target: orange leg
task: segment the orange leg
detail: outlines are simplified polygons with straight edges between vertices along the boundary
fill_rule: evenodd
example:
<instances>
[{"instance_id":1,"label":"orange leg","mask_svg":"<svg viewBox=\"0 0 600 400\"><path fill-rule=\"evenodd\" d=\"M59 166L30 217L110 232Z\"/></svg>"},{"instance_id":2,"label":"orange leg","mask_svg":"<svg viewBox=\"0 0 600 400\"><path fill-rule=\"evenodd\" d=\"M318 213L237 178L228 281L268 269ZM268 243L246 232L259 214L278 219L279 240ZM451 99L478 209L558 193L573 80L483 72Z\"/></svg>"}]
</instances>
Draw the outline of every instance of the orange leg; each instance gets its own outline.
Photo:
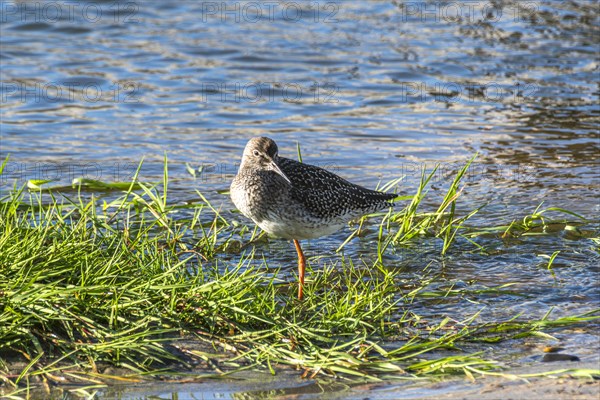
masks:
<instances>
[{"instance_id":1,"label":"orange leg","mask_svg":"<svg viewBox=\"0 0 600 400\"><path fill-rule=\"evenodd\" d=\"M301 300L303 299L303 291L305 271L306 261L298 240L294 239L293 241L298 255L298 262L299 280L299 284L298 299Z\"/></svg>"}]
</instances>

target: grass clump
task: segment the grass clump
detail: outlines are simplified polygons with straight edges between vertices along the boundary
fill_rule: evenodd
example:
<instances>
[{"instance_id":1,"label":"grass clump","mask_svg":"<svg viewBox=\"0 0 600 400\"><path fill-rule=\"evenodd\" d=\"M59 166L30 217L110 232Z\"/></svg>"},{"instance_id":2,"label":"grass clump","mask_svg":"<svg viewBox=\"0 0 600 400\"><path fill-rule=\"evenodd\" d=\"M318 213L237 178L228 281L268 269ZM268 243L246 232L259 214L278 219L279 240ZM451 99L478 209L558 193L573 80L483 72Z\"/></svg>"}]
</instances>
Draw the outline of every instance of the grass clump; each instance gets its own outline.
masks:
<instances>
[{"instance_id":1,"label":"grass clump","mask_svg":"<svg viewBox=\"0 0 600 400\"><path fill-rule=\"evenodd\" d=\"M497 369L497 364L477 352L471 354L458 352L458 343L532 335L544 327L583 323L599 318L597 312L554 321L500 322L476 325L472 319L451 322L446 318L423 325L422 318L410 311L410 304L418 301L420 288L404 293L400 290L400 271L383 267L380 256L389 244L401 243L421 232L437 227L435 233L449 246L464 219L454 217L459 178L455 181L439 209L431 215L416 215L416 208L429 178L425 178L415 201L399 214L388 214L380 226L379 259L358 266L346 259L312 272L305 287L306 299L302 302L295 301L296 286L258 257L251 246L244 245L241 254L226 254L238 237L254 239L257 231L244 227L235 227L200 193L201 202L194 205L169 205L166 161L163 183L153 186L135 180L114 190L125 190L121 196L107 204L81 195L82 186L59 192L38 187L35 191L15 190L0 201L0 380L12 390L27 382L101 382L194 371L198 379L208 374L219 375L247 368L260 368L274 373L277 365L290 365L303 370L304 377L320 374L370 380L480 373ZM385 226L398 229L396 235L381 236ZM128 371L126 378L114 376L114 366Z\"/></svg>"}]
</instances>

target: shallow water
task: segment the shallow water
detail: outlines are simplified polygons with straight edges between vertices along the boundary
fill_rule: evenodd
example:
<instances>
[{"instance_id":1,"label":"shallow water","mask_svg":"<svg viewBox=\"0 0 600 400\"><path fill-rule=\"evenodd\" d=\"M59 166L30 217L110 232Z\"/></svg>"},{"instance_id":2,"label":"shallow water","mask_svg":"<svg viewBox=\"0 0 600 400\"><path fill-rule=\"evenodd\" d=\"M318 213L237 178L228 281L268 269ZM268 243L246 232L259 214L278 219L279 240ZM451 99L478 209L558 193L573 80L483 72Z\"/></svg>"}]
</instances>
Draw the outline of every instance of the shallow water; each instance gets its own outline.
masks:
<instances>
[{"instance_id":1,"label":"shallow water","mask_svg":"<svg viewBox=\"0 0 600 400\"><path fill-rule=\"evenodd\" d=\"M423 166L429 170L440 163L431 194L439 197L458 167L478 151L478 157L468 175L460 206L464 212L488 203L468 224L484 227L509 223L530 213L543 201L543 207L562 207L597 221L584 227L597 237L600 187L598 116L598 19L597 4L590 1L561 2L551 1L478 3L394 2L232 2L224 10L221 2L2 2L1 51L1 157L11 156L1 183L3 191L32 179L55 179L64 185L79 176L109 181L129 180L143 157L142 181L160 181L164 152L169 158L172 201L197 200L196 188L227 211L234 208L228 198L216 192L229 186L246 140L264 134L278 141L281 156L296 157L296 142L300 142L304 161L322 166L369 188L405 175L398 191L413 194ZM434 240L386 253L386 264L402 269L407 283L424 275L437 276L430 290L470 286L473 290L514 282L509 293L426 301L413 304L416 314L463 319L483 309L480 320L508 318L522 312L526 318L540 318L554 306L553 316L570 315L600 307L598 277L599 251L591 240L571 237L566 232L544 237L525 237L511 243L495 240L493 255L479 255L463 240L445 257L439 256L440 244ZM322 257L312 262L314 269L339 257L331 254L348 235L346 231L306 244L307 255ZM289 265L290 279L294 263L292 247L285 241L273 241L263 249L273 267ZM350 241L343 253L353 258L374 256L369 237ZM574 352L600 348L597 334L592 341L564 333ZM561 250L551 273L543 256ZM204 169L195 180L186 170L185 162Z\"/></svg>"}]
</instances>

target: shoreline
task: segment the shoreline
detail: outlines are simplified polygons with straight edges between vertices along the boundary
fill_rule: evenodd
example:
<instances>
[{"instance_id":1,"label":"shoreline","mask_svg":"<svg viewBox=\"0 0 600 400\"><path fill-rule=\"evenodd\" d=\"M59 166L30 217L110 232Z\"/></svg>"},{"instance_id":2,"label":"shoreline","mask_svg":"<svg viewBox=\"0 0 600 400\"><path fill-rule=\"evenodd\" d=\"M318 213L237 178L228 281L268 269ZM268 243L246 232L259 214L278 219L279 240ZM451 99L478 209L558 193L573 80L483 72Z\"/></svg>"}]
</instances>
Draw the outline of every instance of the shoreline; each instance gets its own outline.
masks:
<instances>
[{"instance_id":1,"label":"shoreline","mask_svg":"<svg viewBox=\"0 0 600 400\"><path fill-rule=\"evenodd\" d=\"M291 398L336 400L340 399L359 400L367 398L371 400L394 400L409 399L413 400L462 399L495 400L503 399L594 400L600 398L600 375L594 379L572 376L567 373L548 376L522 377L533 374L541 374L562 370L600 370L600 357L589 357L586 361L570 362L536 363L521 367L509 368L501 372L502 376L474 376L472 381L469 377L413 381L389 380L372 383L351 383L342 379L323 377L316 379L301 378L301 371L285 367L277 368L277 373L272 376L269 372L243 371L227 376L215 374L211 376L202 372L211 372L210 368L199 367L187 377L178 378L165 374L164 378L152 381L128 380L125 373L130 371L111 368L102 372L112 372L115 378L123 376L122 382L116 379L110 384L89 384L49 385L41 380L34 387L22 388L17 391L0 391L0 396L17 396L24 393L35 398L53 399L62 398L65 393L86 394L94 396L89 398L118 399L175 396L179 398L194 398L200 394L203 398L235 398L246 395L252 398L287 399Z\"/></svg>"}]
</instances>

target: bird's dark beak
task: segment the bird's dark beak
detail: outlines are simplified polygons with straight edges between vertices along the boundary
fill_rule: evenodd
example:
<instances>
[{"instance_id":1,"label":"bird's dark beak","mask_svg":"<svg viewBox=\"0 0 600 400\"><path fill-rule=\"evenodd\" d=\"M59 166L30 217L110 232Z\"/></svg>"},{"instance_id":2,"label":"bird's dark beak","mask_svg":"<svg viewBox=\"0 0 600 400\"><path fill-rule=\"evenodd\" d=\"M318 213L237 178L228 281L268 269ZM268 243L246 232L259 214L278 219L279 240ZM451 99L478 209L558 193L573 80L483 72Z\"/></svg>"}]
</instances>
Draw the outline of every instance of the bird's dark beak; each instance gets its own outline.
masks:
<instances>
[{"instance_id":1,"label":"bird's dark beak","mask_svg":"<svg viewBox=\"0 0 600 400\"><path fill-rule=\"evenodd\" d=\"M291 185L291 181L288 178L282 171L276 163L275 159L272 159L270 165L271 169L274 171L282 177Z\"/></svg>"}]
</instances>

